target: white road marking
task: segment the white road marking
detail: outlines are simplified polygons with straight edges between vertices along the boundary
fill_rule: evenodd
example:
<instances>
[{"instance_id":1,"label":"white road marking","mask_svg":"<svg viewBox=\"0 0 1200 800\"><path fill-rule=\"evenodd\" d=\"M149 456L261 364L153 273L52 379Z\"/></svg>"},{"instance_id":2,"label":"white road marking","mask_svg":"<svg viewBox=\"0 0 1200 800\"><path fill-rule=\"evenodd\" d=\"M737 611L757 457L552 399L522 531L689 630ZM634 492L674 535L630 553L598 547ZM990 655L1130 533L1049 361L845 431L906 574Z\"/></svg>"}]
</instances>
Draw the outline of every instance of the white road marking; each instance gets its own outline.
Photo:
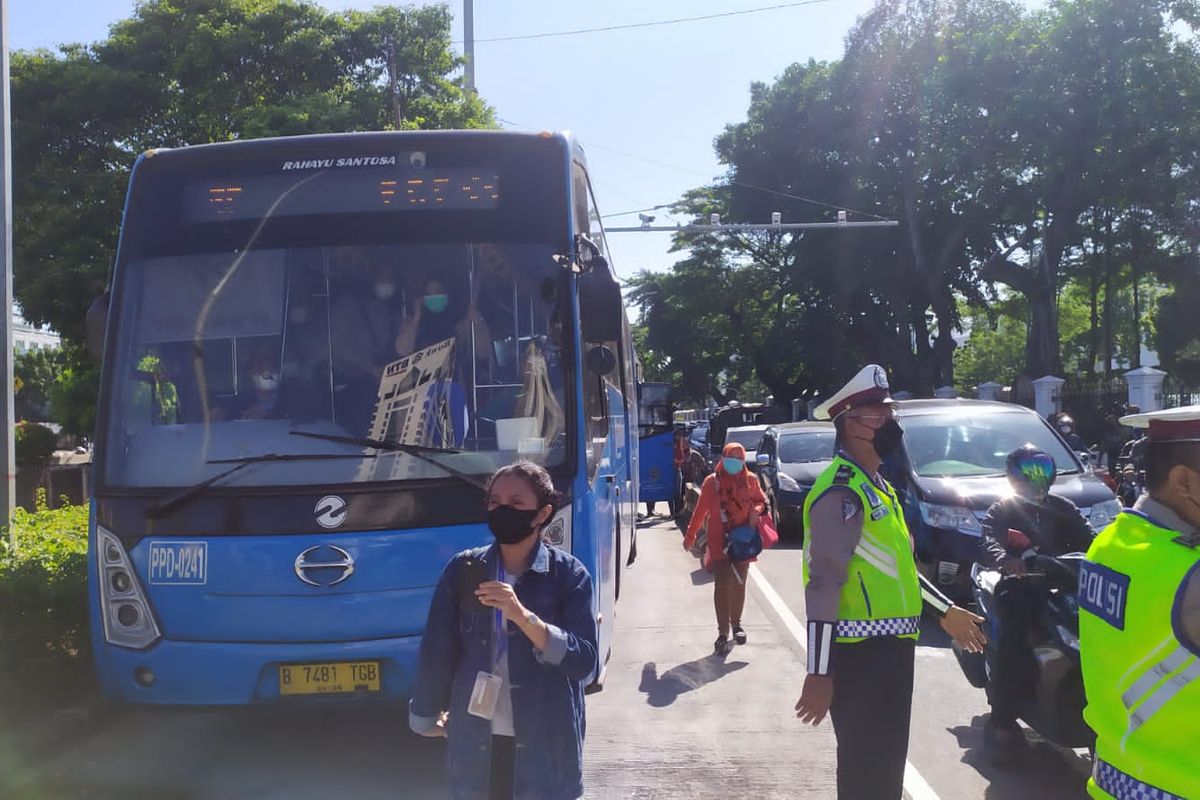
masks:
<instances>
[{"instance_id":1,"label":"white road marking","mask_svg":"<svg viewBox=\"0 0 1200 800\"><path fill-rule=\"evenodd\" d=\"M753 563L749 569L749 577L782 621L785 629L806 653L808 646L807 635L804 627L766 578ZM905 797L911 800L940 800L938 796L912 763L906 759L903 785Z\"/></svg>"}]
</instances>

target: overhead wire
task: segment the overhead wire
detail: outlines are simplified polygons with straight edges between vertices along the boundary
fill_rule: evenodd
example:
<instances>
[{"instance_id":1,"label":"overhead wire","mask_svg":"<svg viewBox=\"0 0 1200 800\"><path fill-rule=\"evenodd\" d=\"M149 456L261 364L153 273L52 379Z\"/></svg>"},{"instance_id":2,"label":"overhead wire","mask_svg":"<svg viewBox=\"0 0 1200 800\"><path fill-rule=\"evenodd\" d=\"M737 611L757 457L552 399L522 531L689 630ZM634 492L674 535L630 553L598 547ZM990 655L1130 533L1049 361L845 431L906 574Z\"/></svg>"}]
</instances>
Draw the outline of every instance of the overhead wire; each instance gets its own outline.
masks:
<instances>
[{"instance_id":1,"label":"overhead wire","mask_svg":"<svg viewBox=\"0 0 1200 800\"><path fill-rule=\"evenodd\" d=\"M757 191L830 209L837 210L885 222L887 218L876 214L799 195L738 180L731 180L730 184L746 189ZM600 150L624 157L630 158L688 174L699 175L705 174L697 170L605 146L589 141L587 148ZM529 130L536 129L502 118L497 119L502 123L513 127ZM674 204L663 204L663 205L639 210L646 211L669 207ZM636 210L624 213L638 213ZM621 214L603 216L621 216Z\"/></svg>"},{"instance_id":2,"label":"overhead wire","mask_svg":"<svg viewBox=\"0 0 1200 800\"><path fill-rule=\"evenodd\" d=\"M580 35L664 26L739 16L785 9L833 2L833 0L800 0L796 2L783 3L734 11L634 23L617 24L597 27L559 31L544 32L509 36L474 39L474 44L519 41ZM454 44L463 44L464 40L456 40Z\"/></svg>"}]
</instances>

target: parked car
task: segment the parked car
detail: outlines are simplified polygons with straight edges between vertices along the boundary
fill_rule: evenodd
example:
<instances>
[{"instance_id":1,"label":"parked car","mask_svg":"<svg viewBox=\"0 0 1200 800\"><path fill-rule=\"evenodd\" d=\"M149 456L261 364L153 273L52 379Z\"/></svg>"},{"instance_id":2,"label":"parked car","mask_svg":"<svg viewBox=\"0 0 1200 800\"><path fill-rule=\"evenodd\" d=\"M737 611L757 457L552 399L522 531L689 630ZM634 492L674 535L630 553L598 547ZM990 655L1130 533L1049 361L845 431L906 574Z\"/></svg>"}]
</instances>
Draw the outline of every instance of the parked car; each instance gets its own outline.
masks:
<instances>
[{"instance_id":1,"label":"parked car","mask_svg":"<svg viewBox=\"0 0 1200 800\"><path fill-rule=\"evenodd\" d=\"M726 431L724 444L735 443L741 444L746 449L746 464L754 471L758 471L756 456L760 443L769 426L761 424L731 428Z\"/></svg>"},{"instance_id":2,"label":"parked car","mask_svg":"<svg viewBox=\"0 0 1200 800\"><path fill-rule=\"evenodd\" d=\"M773 426L764 433L757 454L758 469L768 482L771 503L781 535L799 539L803 539L803 503L817 478L831 462L836 452L836 434L832 422L806 421Z\"/></svg>"},{"instance_id":3,"label":"parked car","mask_svg":"<svg viewBox=\"0 0 1200 800\"><path fill-rule=\"evenodd\" d=\"M905 430L905 448L882 468L901 496L921 567L957 600L970 600L970 567L976 562L982 530L981 521L992 503L1013 491L1004 473L1005 459L1010 451L1029 442L1048 453L1055 460L1059 473L1052 492L1073 501L1096 531L1109 524L1122 507L1109 487L1087 468L1054 428L1036 412L1015 404L970 400L917 400L897 402L896 415Z\"/></svg>"},{"instance_id":4,"label":"parked car","mask_svg":"<svg viewBox=\"0 0 1200 800\"><path fill-rule=\"evenodd\" d=\"M765 433L757 457L760 470L768 480L772 504L778 516L777 521L781 534L792 538L803 539L803 504L817 477L830 463L836 451L836 438L834 426L829 422L808 421L774 426Z\"/></svg>"}]
</instances>

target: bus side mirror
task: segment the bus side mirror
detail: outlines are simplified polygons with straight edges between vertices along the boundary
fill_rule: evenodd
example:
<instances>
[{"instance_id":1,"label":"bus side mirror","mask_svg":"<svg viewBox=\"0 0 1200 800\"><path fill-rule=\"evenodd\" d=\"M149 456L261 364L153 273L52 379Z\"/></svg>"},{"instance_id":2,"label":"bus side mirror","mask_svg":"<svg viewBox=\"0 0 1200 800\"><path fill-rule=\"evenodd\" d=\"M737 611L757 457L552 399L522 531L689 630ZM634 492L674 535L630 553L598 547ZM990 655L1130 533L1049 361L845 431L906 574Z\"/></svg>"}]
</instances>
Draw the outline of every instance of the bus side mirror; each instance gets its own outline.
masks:
<instances>
[{"instance_id":1,"label":"bus side mirror","mask_svg":"<svg viewBox=\"0 0 1200 800\"><path fill-rule=\"evenodd\" d=\"M617 357L609 347L601 345L590 348L586 354L585 361L588 370L600 376L607 375L614 371L617 366Z\"/></svg>"},{"instance_id":2,"label":"bus side mirror","mask_svg":"<svg viewBox=\"0 0 1200 800\"><path fill-rule=\"evenodd\" d=\"M619 285L606 270L593 270L578 277L578 282L580 313L583 338L585 342L614 342L622 339L622 323L623 301Z\"/></svg>"},{"instance_id":3,"label":"bus side mirror","mask_svg":"<svg viewBox=\"0 0 1200 800\"><path fill-rule=\"evenodd\" d=\"M581 234L576 237L576 247L580 264L588 271L597 271L608 272L608 261L603 255L599 246L595 241L585 234Z\"/></svg>"}]
</instances>

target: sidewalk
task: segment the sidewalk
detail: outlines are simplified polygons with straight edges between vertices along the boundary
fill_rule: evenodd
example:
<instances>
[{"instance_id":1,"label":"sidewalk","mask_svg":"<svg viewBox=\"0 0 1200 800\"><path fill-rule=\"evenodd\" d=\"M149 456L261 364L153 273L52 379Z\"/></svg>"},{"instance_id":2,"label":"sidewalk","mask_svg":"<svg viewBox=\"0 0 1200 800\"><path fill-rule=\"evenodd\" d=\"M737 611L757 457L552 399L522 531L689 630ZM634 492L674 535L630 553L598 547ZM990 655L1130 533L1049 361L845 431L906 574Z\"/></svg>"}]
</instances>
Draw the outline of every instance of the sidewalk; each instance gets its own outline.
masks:
<instances>
[{"instance_id":1,"label":"sidewalk","mask_svg":"<svg viewBox=\"0 0 1200 800\"><path fill-rule=\"evenodd\" d=\"M711 652L716 633L711 578L681 546L681 532L672 524L662 519L639 529L639 558L623 575L614 646L603 692L588 698L588 726L585 750L585 782L587 798L760 798L835 797L835 743L829 722L816 729L800 725L792 711L805 675L793 645L752 583L748 592L744 623L750 642L721 659Z\"/></svg>"}]
</instances>

